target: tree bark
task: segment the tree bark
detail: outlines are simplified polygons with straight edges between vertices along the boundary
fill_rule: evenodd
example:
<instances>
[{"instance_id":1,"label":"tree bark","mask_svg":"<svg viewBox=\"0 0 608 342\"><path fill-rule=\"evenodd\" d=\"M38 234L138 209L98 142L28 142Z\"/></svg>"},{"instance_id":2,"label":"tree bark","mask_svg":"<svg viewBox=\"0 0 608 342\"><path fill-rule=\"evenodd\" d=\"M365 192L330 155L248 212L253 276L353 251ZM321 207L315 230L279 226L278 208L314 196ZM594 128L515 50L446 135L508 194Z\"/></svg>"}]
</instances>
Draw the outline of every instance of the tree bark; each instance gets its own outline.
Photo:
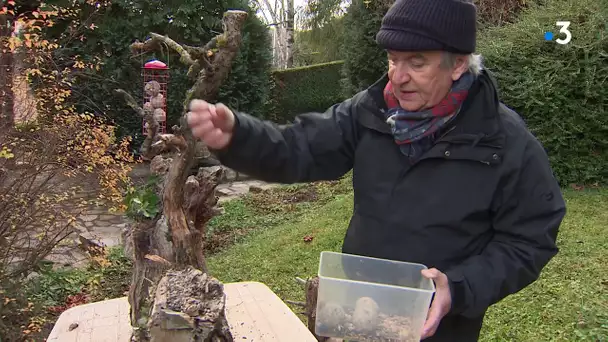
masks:
<instances>
[{"instance_id":1,"label":"tree bark","mask_svg":"<svg viewBox=\"0 0 608 342\"><path fill-rule=\"evenodd\" d=\"M286 68L293 68L294 58L293 50L294 42L294 36L295 38L294 29L295 15L294 0L286 0L287 4L286 13L286 45L285 49L286 59Z\"/></svg>"},{"instance_id":2,"label":"tree bark","mask_svg":"<svg viewBox=\"0 0 608 342\"><path fill-rule=\"evenodd\" d=\"M315 329L316 321L316 312L318 292L319 281L319 277L314 277L307 280L305 285L306 301L306 306L307 326L309 330L315 337L318 341L323 342L328 340L328 338L316 335Z\"/></svg>"},{"instance_id":3,"label":"tree bark","mask_svg":"<svg viewBox=\"0 0 608 342\"><path fill-rule=\"evenodd\" d=\"M215 190L222 176L222 168L212 173L204 173L201 169L196 176L191 176L190 171L193 165L197 144L188 126L186 116L192 99L202 99L208 102L216 102L219 88L227 77L242 41L241 31L248 14L242 11L227 11L223 17L223 32L203 47L193 47L179 44L168 37L153 33L148 41L132 43L131 50L135 53L144 53L158 48L163 43L179 53L181 62L189 66L189 75L195 83L185 95L184 106L179 126L173 127L173 134L149 135L150 140L143 143L150 156L160 152L171 152L170 160L157 155L152 159L157 172L166 172L160 195L162 199L162 214L156 220L139 224L131 234L135 266L129 297L131 307L131 322L134 329L134 341L233 341L224 314L225 297L221 283L209 276L203 251L206 225L210 219L219 214ZM154 119L135 103L132 97L121 90L117 90L135 111L144 117L151 128ZM176 283L183 284L179 291L173 290ZM169 162L168 171L162 166Z\"/></svg>"}]
</instances>

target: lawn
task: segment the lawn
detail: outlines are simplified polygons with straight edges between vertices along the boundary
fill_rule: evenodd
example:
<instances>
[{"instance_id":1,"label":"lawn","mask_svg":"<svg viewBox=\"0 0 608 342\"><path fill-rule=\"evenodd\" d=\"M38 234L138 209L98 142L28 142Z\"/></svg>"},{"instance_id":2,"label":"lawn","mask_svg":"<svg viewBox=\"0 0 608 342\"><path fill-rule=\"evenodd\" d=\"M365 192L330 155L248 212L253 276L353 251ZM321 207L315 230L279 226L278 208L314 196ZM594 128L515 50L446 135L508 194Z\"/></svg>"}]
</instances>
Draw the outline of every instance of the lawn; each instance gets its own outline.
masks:
<instances>
[{"instance_id":1,"label":"lawn","mask_svg":"<svg viewBox=\"0 0 608 342\"><path fill-rule=\"evenodd\" d=\"M304 291L295 281L296 276L304 278L316 275L320 252L326 250L339 251L352 210L352 187L348 176L341 181L279 187L272 190L252 193L241 199L233 200L224 204L224 214L213 219L209 225L206 248L211 273L224 282L259 281L269 285L281 298L299 301L304 300ZM480 341L608 341L608 230L608 189L576 191L565 190L568 212L559 236L560 253L547 267L539 280L523 291L506 299L489 309ZM7 331L40 328L29 338L47 336L57 315L72 302L95 301L123 296L130 283L131 264L120 249L112 249L109 254L107 266L94 263L87 269L53 270L40 271L40 276L22 291L24 298L4 308L4 312L23 312L10 321L0 320L0 337ZM34 308L24 309L28 301L36 304Z\"/></svg>"},{"instance_id":2,"label":"lawn","mask_svg":"<svg viewBox=\"0 0 608 342\"><path fill-rule=\"evenodd\" d=\"M583 191L565 190L568 208L568 213L559 236L560 252L547 267L538 281L516 295L511 296L490 308L483 329L481 341L608 341L608 251L608 190L587 190ZM295 277L306 277L316 275L320 252L324 250L339 251L352 209L352 193L346 192L337 195L331 200L296 211L297 215L275 214L271 227L251 232L240 239L238 243L217 253L209 259L212 274L225 282L248 281L259 281L265 283L283 299L302 300L304 296L302 288L294 282ZM261 214L243 219L263 222ZM229 217L225 220L238 219Z\"/></svg>"}]
</instances>

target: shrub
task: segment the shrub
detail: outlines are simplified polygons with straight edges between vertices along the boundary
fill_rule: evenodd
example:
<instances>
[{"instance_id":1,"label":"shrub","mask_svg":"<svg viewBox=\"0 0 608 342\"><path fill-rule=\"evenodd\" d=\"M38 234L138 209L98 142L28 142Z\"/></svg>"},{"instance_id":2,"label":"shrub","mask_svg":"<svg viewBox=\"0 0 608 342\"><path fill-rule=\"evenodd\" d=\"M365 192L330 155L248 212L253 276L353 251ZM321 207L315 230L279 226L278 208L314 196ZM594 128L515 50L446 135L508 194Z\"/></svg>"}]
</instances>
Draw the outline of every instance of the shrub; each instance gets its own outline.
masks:
<instances>
[{"instance_id":1,"label":"shrub","mask_svg":"<svg viewBox=\"0 0 608 342\"><path fill-rule=\"evenodd\" d=\"M33 271L40 271L45 263L44 259L73 232L75 217L88 205L99 200L114 206L114 210L122 208L122 194L128 183L129 165L133 160L127 149L129 139L118 140L114 134L114 127L89 114L79 112L73 107L71 85L79 70L87 68L95 70L97 65L90 65L75 57L67 67L54 58L57 51L62 48L62 40L48 41L39 35L41 28L55 23L57 11L48 8L36 10L36 20L17 15L14 19L23 29L9 38L5 36L0 39L0 47L3 51L20 55L11 69L16 79L20 78L22 82L11 84L14 103L13 122L1 122L0 139L0 336L7 341L37 340L30 335L40 333L45 325L44 316L37 313L38 305L22 294L24 285ZM62 13L68 18L79 13L78 2L74 2L68 13ZM71 33L78 33L79 23L75 23Z\"/></svg>"},{"instance_id":2,"label":"shrub","mask_svg":"<svg viewBox=\"0 0 608 342\"><path fill-rule=\"evenodd\" d=\"M54 268L49 265L40 268L36 276L32 277L26 281L10 279L0 280L0 338L4 341L43 341L49 334L58 316L64 311L75 306L123 296L130 286L132 263L124 254L122 248L115 247L107 249L100 250L100 255L90 261L86 268Z\"/></svg>"},{"instance_id":3,"label":"shrub","mask_svg":"<svg viewBox=\"0 0 608 342\"><path fill-rule=\"evenodd\" d=\"M284 70L273 71L271 85L271 97L267 107L267 111L266 118L276 122L284 123L292 121L296 115L306 112L315 111L324 111L332 105L341 101L344 99L341 93L340 84L342 61L333 62Z\"/></svg>"},{"instance_id":4,"label":"shrub","mask_svg":"<svg viewBox=\"0 0 608 342\"><path fill-rule=\"evenodd\" d=\"M605 183L608 178L608 97L608 33L606 26L608 15L608 1L584 0L569 2L556 0L547 2L545 6L532 6L523 12L521 17L516 23L488 30L480 36L479 50L485 57L487 67L494 72L499 83L501 98L504 102L522 115L533 132L546 147L556 175L562 185L570 183ZM543 41L543 31L552 30L557 38L562 37L556 24L557 20L571 20L572 41L566 45Z\"/></svg>"},{"instance_id":5,"label":"shrub","mask_svg":"<svg viewBox=\"0 0 608 342\"><path fill-rule=\"evenodd\" d=\"M353 0L349 7L344 19L344 34L343 53L344 57L343 80L343 91L345 96L349 97L360 91L365 89L379 79L387 71L387 59L386 54L377 44L375 40L375 36L381 25L382 18L386 12L390 5L391 1L377 1Z\"/></svg>"},{"instance_id":6,"label":"shrub","mask_svg":"<svg viewBox=\"0 0 608 342\"><path fill-rule=\"evenodd\" d=\"M60 41L46 41L38 33L40 28L53 23L55 19L53 12L39 11L44 19L34 20L23 18L15 19L23 25L23 33L2 41L2 47L24 56L15 73L28 76L22 87L32 89L30 97L25 96L28 92L14 91L16 104L14 116L18 126L11 125L0 131L0 280L25 275L49 254L51 250L71 233L76 215L97 196L121 209L122 193L128 182L129 162L133 161L127 150L129 139L117 140L114 134L114 127L86 113L79 113L71 103L71 82L78 67L64 68L53 57L53 53L62 46ZM81 197L82 184L86 184L92 196ZM71 62L84 68L88 67L78 59ZM32 113L33 117L23 118L23 112Z\"/></svg>"},{"instance_id":7,"label":"shrub","mask_svg":"<svg viewBox=\"0 0 608 342\"><path fill-rule=\"evenodd\" d=\"M478 21L484 26L488 25L495 26L500 26L514 21L519 13L531 0L475 0L474 2L477 7L477 13Z\"/></svg>"}]
</instances>

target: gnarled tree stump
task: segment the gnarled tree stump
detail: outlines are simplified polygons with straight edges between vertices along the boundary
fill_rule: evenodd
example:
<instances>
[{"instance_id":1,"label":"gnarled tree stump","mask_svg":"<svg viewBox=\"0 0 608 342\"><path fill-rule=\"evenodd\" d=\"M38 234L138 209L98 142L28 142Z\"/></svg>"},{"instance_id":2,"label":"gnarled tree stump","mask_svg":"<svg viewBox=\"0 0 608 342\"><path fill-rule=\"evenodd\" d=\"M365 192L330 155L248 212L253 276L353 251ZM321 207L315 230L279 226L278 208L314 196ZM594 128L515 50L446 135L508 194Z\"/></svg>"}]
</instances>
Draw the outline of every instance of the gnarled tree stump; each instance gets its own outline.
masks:
<instances>
[{"instance_id":1,"label":"gnarled tree stump","mask_svg":"<svg viewBox=\"0 0 608 342\"><path fill-rule=\"evenodd\" d=\"M212 103L216 101L219 88L227 76L241 43L241 31L248 14L243 11L227 11L223 17L223 32L201 47L180 45L168 37L153 33L148 41L132 43L131 48L135 55L158 49L162 44L178 52L183 63L189 66L188 74L194 84L185 95L183 112L178 126L172 127L172 134L157 134L156 128L158 124L149 106L140 107L131 95L120 89L116 90L126 101L148 124L148 135L142 147L145 159L154 161L151 166L155 174L163 175L163 182L158 190L162 201L162 209L157 217L152 220L140 220L130 234L134 260L134 270L129 296L131 308L131 323L134 328L132 341L233 341L224 314L225 297L222 284L209 276L203 251L206 225L210 219L219 214L215 190L221 177L221 167L217 172L206 173L201 171L195 176L191 175L198 144L193 137L188 126L186 116L191 99L201 99Z\"/></svg>"}]
</instances>

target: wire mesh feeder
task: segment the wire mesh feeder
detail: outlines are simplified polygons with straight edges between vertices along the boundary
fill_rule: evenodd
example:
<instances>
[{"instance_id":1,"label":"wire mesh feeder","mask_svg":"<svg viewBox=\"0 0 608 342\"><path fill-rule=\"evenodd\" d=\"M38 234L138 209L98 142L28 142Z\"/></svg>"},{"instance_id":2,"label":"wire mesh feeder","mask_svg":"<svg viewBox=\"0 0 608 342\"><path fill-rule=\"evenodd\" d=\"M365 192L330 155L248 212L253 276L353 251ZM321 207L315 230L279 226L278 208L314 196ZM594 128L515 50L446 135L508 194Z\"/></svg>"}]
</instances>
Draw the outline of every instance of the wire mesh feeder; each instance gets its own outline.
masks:
<instances>
[{"instance_id":1,"label":"wire mesh feeder","mask_svg":"<svg viewBox=\"0 0 608 342\"><path fill-rule=\"evenodd\" d=\"M143 69L143 79L144 85L143 89L144 107L145 110L153 110L155 119L158 123L159 127L158 133L166 133L167 92L169 77L169 69L166 64L158 60L152 60L144 64ZM143 134L147 136L147 124L144 119L142 124Z\"/></svg>"}]
</instances>

